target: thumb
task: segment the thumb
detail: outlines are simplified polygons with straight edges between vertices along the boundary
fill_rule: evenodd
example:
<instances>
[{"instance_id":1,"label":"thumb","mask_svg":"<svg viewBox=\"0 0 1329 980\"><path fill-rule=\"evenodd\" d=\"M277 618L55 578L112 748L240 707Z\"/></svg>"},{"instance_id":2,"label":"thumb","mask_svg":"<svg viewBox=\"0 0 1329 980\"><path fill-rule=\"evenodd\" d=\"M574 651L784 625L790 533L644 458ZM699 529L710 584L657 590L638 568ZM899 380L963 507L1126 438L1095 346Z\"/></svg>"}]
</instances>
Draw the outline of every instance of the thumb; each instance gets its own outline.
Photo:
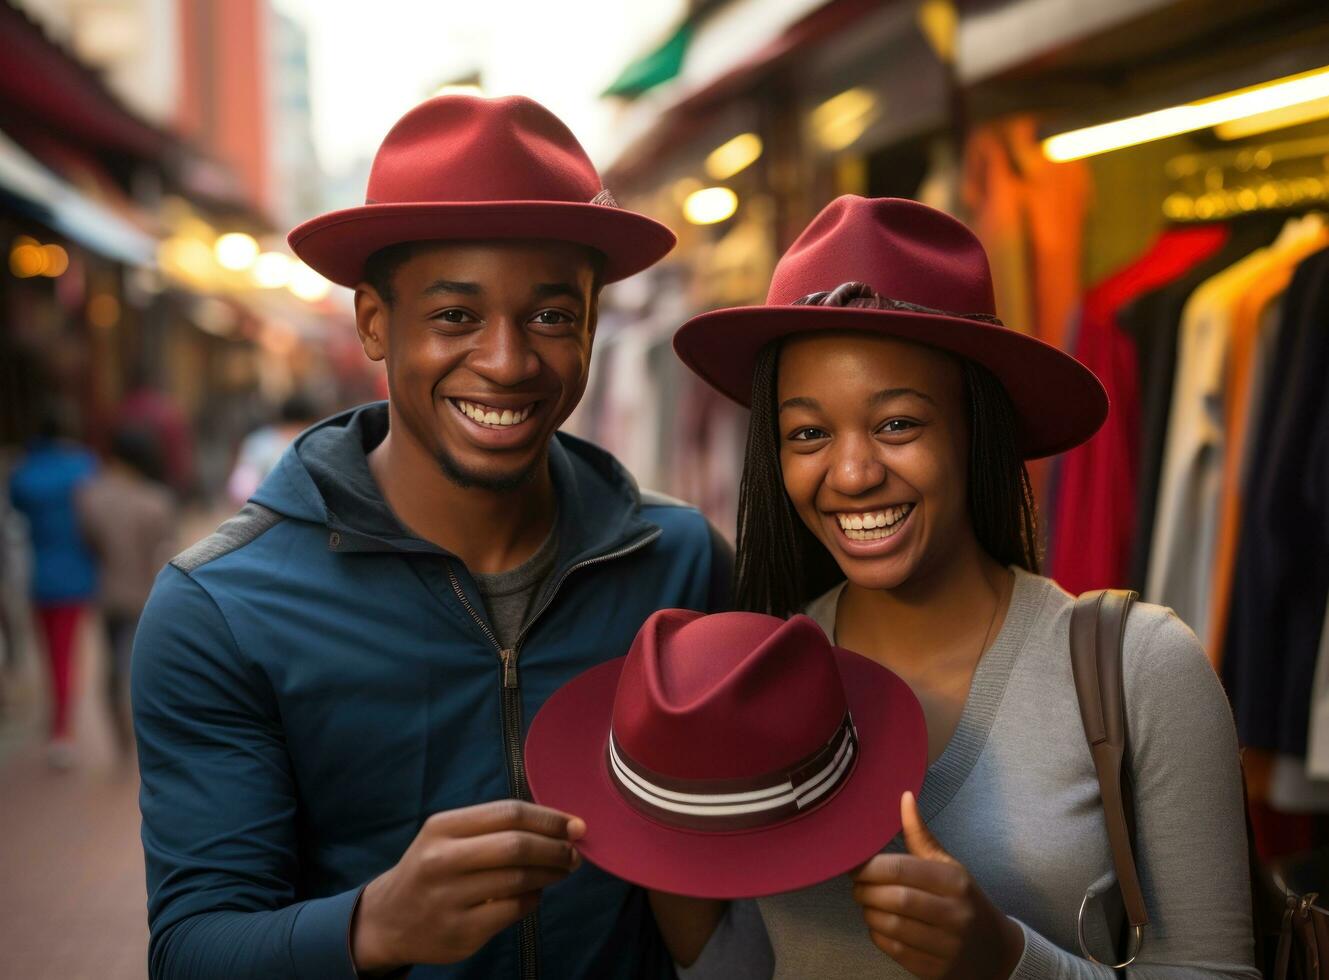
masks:
<instances>
[{"instance_id":1,"label":"thumb","mask_svg":"<svg viewBox=\"0 0 1329 980\"><path fill-rule=\"evenodd\" d=\"M901 797L901 810L904 840L909 853L915 857L950 863L956 863L954 858L945 850L928 829L919 812L916 798L912 792L906 791Z\"/></svg>"}]
</instances>

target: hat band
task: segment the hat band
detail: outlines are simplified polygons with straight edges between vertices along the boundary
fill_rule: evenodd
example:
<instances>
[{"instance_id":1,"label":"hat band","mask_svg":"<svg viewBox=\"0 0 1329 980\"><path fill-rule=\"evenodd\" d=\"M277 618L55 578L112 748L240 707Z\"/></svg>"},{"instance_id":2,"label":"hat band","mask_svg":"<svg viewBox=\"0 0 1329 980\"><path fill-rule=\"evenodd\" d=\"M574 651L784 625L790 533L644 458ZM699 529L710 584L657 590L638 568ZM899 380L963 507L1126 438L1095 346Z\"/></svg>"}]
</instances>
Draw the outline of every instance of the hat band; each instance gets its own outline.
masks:
<instances>
[{"instance_id":1,"label":"hat band","mask_svg":"<svg viewBox=\"0 0 1329 980\"><path fill-rule=\"evenodd\" d=\"M611 731L607 749L608 767L617 788L628 803L641 812L673 826L710 831L738 830L771 825L814 808L832 797L849 777L858 753L858 739L849 712L826 745L796 765L778 773L743 779L703 780L677 780L647 770L627 756Z\"/></svg>"},{"instance_id":2,"label":"hat band","mask_svg":"<svg viewBox=\"0 0 1329 980\"><path fill-rule=\"evenodd\" d=\"M791 305L800 306L843 307L920 313L972 320L998 326L1004 326L1003 321L995 315L983 313L962 313L928 307L923 305L884 296L878 293L869 285L859 282L846 282L832 290L811 293L793 301Z\"/></svg>"}]
</instances>

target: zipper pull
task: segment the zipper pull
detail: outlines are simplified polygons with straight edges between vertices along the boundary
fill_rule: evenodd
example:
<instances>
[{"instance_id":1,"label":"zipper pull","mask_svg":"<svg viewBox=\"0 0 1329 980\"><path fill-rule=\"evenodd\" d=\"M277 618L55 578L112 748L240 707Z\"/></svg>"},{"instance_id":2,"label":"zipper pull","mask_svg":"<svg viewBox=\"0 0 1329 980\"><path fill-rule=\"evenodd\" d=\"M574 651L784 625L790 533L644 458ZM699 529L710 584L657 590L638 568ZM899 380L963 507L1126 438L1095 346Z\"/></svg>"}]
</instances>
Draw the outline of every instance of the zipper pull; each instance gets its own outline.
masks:
<instances>
[{"instance_id":1,"label":"zipper pull","mask_svg":"<svg viewBox=\"0 0 1329 980\"><path fill-rule=\"evenodd\" d=\"M503 687L509 689L515 689L519 687L519 680L516 659L516 649L502 649L500 654L503 670Z\"/></svg>"}]
</instances>

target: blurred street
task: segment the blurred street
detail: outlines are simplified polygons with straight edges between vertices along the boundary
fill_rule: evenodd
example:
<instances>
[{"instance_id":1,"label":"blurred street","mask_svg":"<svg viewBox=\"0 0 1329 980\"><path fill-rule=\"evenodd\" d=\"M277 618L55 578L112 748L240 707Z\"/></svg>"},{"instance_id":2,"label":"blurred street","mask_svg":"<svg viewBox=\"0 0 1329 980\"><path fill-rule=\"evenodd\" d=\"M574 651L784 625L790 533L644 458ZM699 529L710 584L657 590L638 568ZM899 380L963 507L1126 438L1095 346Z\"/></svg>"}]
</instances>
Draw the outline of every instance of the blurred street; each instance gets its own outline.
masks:
<instances>
[{"instance_id":1,"label":"blurred street","mask_svg":"<svg viewBox=\"0 0 1329 980\"><path fill-rule=\"evenodd\" d=\"M28 657L6 681L0 737L0 880L23 885L0 890L0 977L41 980L139 980L146 976L147 932L143 859L139 841L138 782L134 761L117 759L109 719L100 697L105 669L105 653L97 620L89 618L81 629L77 669L79 695L74 720L77 762L69 771L52 770L45 759L45 680L40 659ZM193 514L186 521L181 540L190 542L210 532L226 514Z\"/></svg>"}]
</instances>

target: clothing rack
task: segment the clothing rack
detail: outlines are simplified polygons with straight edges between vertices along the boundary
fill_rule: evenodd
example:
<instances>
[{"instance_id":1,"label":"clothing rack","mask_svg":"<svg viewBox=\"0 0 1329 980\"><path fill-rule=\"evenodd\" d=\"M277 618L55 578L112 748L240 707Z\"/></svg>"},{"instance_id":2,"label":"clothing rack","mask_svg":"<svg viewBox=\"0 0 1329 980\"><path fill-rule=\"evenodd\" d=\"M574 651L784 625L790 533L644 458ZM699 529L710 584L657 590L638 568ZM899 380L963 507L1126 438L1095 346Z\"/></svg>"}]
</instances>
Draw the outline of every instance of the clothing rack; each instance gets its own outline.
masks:
<instances>
[{"instance_id":1,"label":"clothing rack","mask_svg":"<svg viewBox=\"0 0 1329 980\"><path fill-rule=\"evenodd\" d=\"M1165 165L1165 173L1172 180L1189 186L1169 194L1162 205L1168 221L1181 223L1220 220L1248 213L1301 210L1329 201L1329 137L1318 137L1226 150L1184 154L1170 159ZM1291 164L1300 172L1275 176L1270 172L1275 168L1281 169Z\"/></svg>"}]
</instances>

